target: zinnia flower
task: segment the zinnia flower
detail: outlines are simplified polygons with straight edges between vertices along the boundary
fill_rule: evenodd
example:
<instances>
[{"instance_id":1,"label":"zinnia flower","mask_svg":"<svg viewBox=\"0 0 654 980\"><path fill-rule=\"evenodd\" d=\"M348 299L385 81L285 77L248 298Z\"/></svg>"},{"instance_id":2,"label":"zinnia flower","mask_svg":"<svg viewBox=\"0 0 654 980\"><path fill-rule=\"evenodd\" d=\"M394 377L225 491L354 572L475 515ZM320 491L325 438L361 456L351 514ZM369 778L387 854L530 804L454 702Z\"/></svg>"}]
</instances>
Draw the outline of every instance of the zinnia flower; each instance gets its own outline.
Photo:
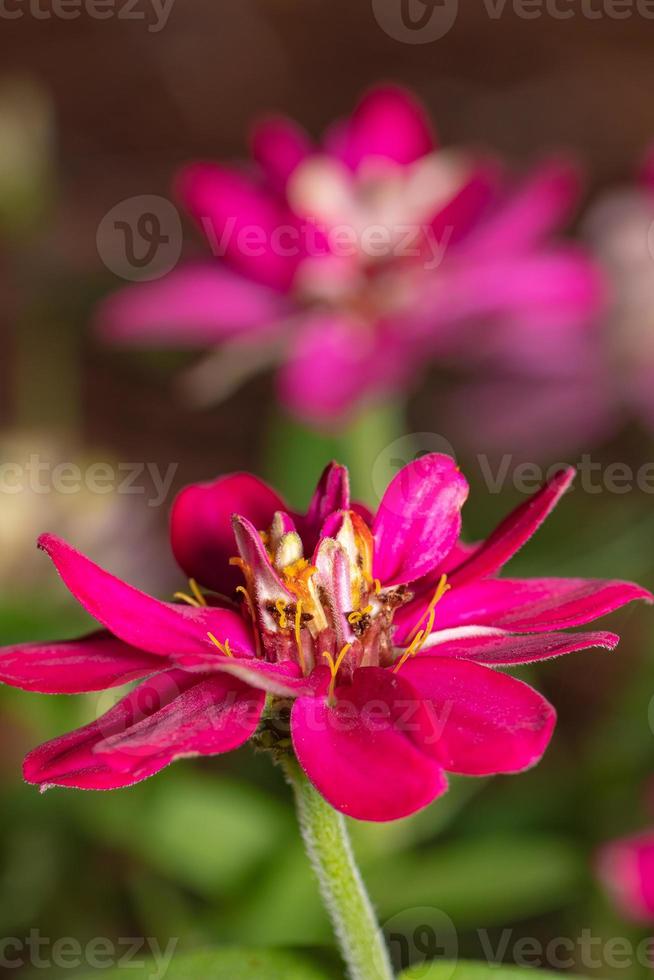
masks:
<instances>
[{"instance_id":1,"label":"zinnia flower","mask_svg":"<svg viewBox=\"0 0 654 980\"><path fill-rule=\"evenodd\" d=\"M294 752L313 784L336 809L360 819L388 820L409 815L446 791L446 772L480 775L518 772L538 762L556 724L554 708L530 686L494 668L527 663L593 646L614 647L619 637L607 632L564 632L635 599L651 599L649 591L627 582L572 579L502 579L496 574L540 525L571 482L573 471L563 471L502 523L485 542L471 547L460 541L461 511L469 486L451 458L434 453L406 466L391 482L374 517L362 506L350 503L347 470L332 463L323 474L306 515L291 513L272 489L249 474L239 474L187 488L177 497L172 514L172 548L191 585L176 604L157 600L118 580L58 538L45 534L38 544L52 559L67 587L105 630L74 641L17 645L0 652L0 679L17 687L48 693L96 691L147 677L99 720L35 749L25 760L24 777L37 785L106 789L136 784L181 756L221 754L253 739L256 746L278 753Z\"/></svg>"},{"instance_id":2,"label":"zinnia flower","mask_svg":"<svg viewBox=\"0 0 654 980\"><path fill-rule=\"evenodd\" d=\"M350 117L330 128L319 145L288 118L269 118L255 127L252 137L253 166L239 170L212 163L194 163L180 172L176 195L210 241L215 261L185 264L159 281L132 286L108 299L99 310L98 329L110 342L188 347L220 346L219 355L192 370L187 389L197 401L219 397L245 373L271 362L279 363L278 385L281 398L292 411L314 423L332 425L365 401L406 389L432 359L475 368L477 379L487 380L499 369L533 387L535 378L552 382L566 377L588 341L590 321L603 301L599 273L581 250L551 240L572 210L578 191L575 169L555 158L540 165L520 186L511 187L498 163L439 148L424 109L403 89L385 85L366 93Z\"/></svg>"}]
</instances>

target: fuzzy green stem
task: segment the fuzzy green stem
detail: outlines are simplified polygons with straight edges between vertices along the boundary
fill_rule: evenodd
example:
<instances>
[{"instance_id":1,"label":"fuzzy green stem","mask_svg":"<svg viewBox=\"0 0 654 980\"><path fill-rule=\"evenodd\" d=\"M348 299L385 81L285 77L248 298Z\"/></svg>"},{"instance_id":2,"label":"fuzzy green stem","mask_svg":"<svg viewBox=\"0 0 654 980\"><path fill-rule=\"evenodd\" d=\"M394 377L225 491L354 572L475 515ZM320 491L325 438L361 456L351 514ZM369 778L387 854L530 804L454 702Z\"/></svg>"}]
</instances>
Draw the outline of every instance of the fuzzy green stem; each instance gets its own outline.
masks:
<instances>
[{"instance_id":1,"label":"fuzzy green stem","mask_svg":"<svg viewBox=\"0 0 654 980\"><path fill-rule=\"evenodd\" d=\"M354 858L344 818L325 801L308 780L295 760L287 757L281 764L287 779L294 791L299 824L304 843L319 884L321 895L331 920L351 980L393 980L393 973L383 936Z\"/></svg>"}]
</instances>

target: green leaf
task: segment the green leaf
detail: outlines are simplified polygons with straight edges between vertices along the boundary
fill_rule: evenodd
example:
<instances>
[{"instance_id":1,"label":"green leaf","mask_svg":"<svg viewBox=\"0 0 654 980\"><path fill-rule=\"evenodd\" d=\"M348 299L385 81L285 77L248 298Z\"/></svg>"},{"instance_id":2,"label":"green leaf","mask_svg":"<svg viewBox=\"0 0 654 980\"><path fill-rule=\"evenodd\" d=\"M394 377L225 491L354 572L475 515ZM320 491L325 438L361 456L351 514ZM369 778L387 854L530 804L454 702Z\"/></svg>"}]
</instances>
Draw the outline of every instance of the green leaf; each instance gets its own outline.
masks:
<instances>
[{"instance_id":1,"label":"green leaf","mask_svg":"<svg viewBox=\"0 0 654 980\"><path fill-rule=\"evenodd\" d=\"M383 867L378 865L365 871L373 899L383 920L401 909L430 906L442 910L459 925L504 923L514 918L538 914L568 905L574 900L584 882L586 871L583 859L572 844L565 840L545 835L508 836L495 834L483 838L454 840L439 846L398 855Z\"/></svg>"},{"instance_id":2,"label":"green leaf","mask_svg":"<svg viewBox=\"0 0 654 980\"><path fill-rule=\"evenodd\" d=\"M241 947L208 950L176 955L167 970L163 972L165 964L148 961L136 966L132 963L129 970L130 978L165 976L166 980L198 980L202 978L209 980L327 980L329 974L313 965L304 957L292 952ZM102 970L86 975L82 980L90 980L100 975L106 980L124 980L126 970L119 968L111 971Z\"/></svg>"},{"instance_id":3,"label":"green leaf","mask_svg":"<svg viewBox=\"0 0 654 980\"><path fill-rule=\"evenodd\" d=\"M490 980L520 980L520 978L532 977L536 980L561 980L561 974L514 967L489 967L487 963L464 962L441 962L430 964L425 964L412 967L400 974L397 980ZM575 975L575 980L584 979Z\"/></svg>"}]
</instances>

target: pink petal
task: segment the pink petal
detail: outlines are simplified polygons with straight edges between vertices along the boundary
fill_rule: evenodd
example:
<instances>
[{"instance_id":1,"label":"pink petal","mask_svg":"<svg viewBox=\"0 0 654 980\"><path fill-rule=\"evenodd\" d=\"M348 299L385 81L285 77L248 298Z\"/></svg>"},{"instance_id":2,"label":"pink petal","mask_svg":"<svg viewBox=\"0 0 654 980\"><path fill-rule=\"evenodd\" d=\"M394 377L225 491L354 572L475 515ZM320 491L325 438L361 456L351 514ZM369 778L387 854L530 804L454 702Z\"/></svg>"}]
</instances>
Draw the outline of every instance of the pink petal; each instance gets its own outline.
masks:
<instances>
[{"instance_id":1,"label":"pink petal","mask_svg":"<svg viewBox=\"0 0 654 980\"><path fill-rule=\"evenodd\" d=\"M105 631L99 631L81 638L67 641L24 643L0 649L0 682L29 691L54 694L74 694L102 690L123 684L159 671L168 664L160 657L128 645Z\"/></svg>"},{"instance_id":2,"label":"pink petal","mask_svg":"<svg viewBox=\"0 0 654 980\"><path fill-rule=\"evenodd\" d=\"M609 632L550 633L523 635L514 635L497 631L484 634L484 628L471 627L433 632L420 651L421 655L461 659L491 666L508 665L517 665L536 662L594 647L602 647L613 651L620 639L617 635ZM465 635L469 629L471 634Z\"/></svg>"},{"instance_id":3,"label":"pink petal","mask_svg":"<svg viewBox=\"0 0 654 980\"><path fill-rule=\"evenodd\" d=\"M480 221L497 195L499 178L498 168L492 161L485 161L477 164L474 172L457 194L432 219L430 230L432 239L448 248L461 242Z\"/></svg>"},{"instance_id":4,"label":"pink petal","mask_svg":"<svg viewBox=\"0 0 654 980\"><path fill-rule=\"evenodd\" d=\"M505 519L476 551L473 555L450 574L450 583L452 587L462 585L467 582L490 575L503 566L529 539L549 515L570 485L576 474L572 467L567 467L558 472L544 487L525 502L520 505Z\"/></svg>"},{"instance_id":5,"label":"pink petal","mask_svg":"<svg viewBox=\"0 0 654 980\"><path fill-rule=\"evenodd\" d=\"M239 679L249 686L282 698L293 698L311 693L312 687L302 675L299 666L291 661L274 664L261 660L251 658L245 659L227 657L211 665L211 669L228 674Z\"/></svg>"},{"instance_id":6,"label":"pink petal","mask_svg":"<svg viewBox=\"0 0 654 980\"><path fill-rule=\"evenodd\" d=\"M262 120L254 127L251 140L253 155L264 171L269 183L276 191L283 192L289 178L297 167L312 151L312 144L305 131L293 121L284 116L274 116Z\"/></svg>"},{"instance_id":7,"label":"pink petal","mask_svg":"<svg viewBox=\"0 0 654 980\"><path fill-rule=\"evenodd\" d=\"M208 238L213 254L224 258L236 271L266 286L285 292L289 290L300 258L300 239L297 224L292 214L273 197L272 193L259 187L242 174L213 164L197 163L183 169L177 179L177 192L182 202ZM290 229L283 242L284 249L274 246L281 229Z\"/></svg>"},{"instance_id":8,"label":"pink petal","mask_svg":"<svg viewBox=\"0 0 654 980\"><path fill-rule=\"evenodd\" d=\"M210 631L222 642L228 639L233 652L247 656L253 654L253 642L250 630L238 614L229 610L206 607L195 608L188 606L161 602L134 588L104 570L54 535L45 534L39 540L39 547L49 555L67 587L90 614L124 642L150 653L171 656L177 663L205 661L209 652L216 651L207 636Z\"/></svg>"},{"instance_id":9,"label":"pink petal","mask_svg":"<svg viewBox=\"0 0 654 980\"><path fill-rule=\"evenodd\" d=\"M422 457L404 467L391 482L383 497L373 524L375 542L374 575L385 585L404 583L420 578L442 563L458 540L461 528L461 508L468 495L468 485L452 458L437 452Z\"/></svg>"},{"instance_id":10,"label":"pink petal","mask_svg":"<svg viewBox=\"0 0 654 980\"><path fill-rule=\"evenodd\" d=\"M379 668L364 668L354 672L352 685L337 689L338 702L332 708L325 697L300 697L293 705L291 720L293 744L300 764L321 794L336 809L356 819L375 821L395 820L419 810L445 791L447 785L441 767L422 750L421 743L425 737L424 720L419 704L414 706L412 689L400 677Z\"/></svg>"},{"instance_id":11,"label":"pink petal","mask_svg":"<svg viewBox=\"0 0 654 980\"><path fill-rule=\"evenodd\" d=\"M312 553L325 522L330 515L336 512L348 510L350 506L349 474L346 467L331 461L322 473L311 501L306 516L297 521L305 546L305 553Z\"/></svg>"},{"instance_id":12,"label":"pink petal","mask_svg":"<svg viewBox=\"0 0 654 980\"><path fill-rule=\"evenodd\" d=\"M367 398L382 391L393 390L402 383L410 363L400 350L391 350L386 346L381 331L366 329L368 325L337 313L312 313L304 319L288 360L278 377L280 397L294 413L307 420L323 425L337 421Z\"/></svg>"},{"instance_id":13,"label":"pink petal","mask_svg":"<svg viewBox=\"0 0 654 980\"><path fill-rule=\"evenodd\" d=\"M494 255L527 249L558 229L567 220L579 197L580 191L580 175L578 167L570 160L561 158L543 161L505 201L478 229L466 242L466 251L472 248L476 251L484 250Z\"/></svg>"},{"instance_id":14,"label":"pink petal","mask_svg":"<svg viewBox=\"0 0 654 980\"><path fill-rule=\"evenodd\" d=\"M642 834L611 842L603 847L598 857L597 867L599 875L623 916L627 919L641 923L652 923L654 919L654 835L651 831Z\"/></svg>"},{"instance_id":15,"label":"pink petal","mask_svg":"<svg viewBox=\"0 0 654 980\"><path fill-rule=\"evenodd\" d=\"M232 517L235 512L247 518L260 530L270 527L275 512L285 510L284 501L266 484L248 473L236 473L209 483L192 485L182 490L175 500L171 515L171 542L175 557L186 574L200 583L220 593L230 595L237 585L244 583L240 569L229 565L229 559L237 553L232 526Z\"/></svg>"},{"instance_id":16,"label":"pink petal","mask_svg":"<svg viewBox=\"0 0 654 980\"><path fill-rule=\"evenodd\" d=\"M265 701L264 693L255 691L235 679L216 674L201 675L171 669L140 685L100 719L76 731L46 743L29 754L24 763L24 779L45 789L55 785L87 789L110 789L131 785L152 775L181 756L218 754L239 747L256 731Z\"/></svg>"},{"instance_id":17,"label":"pink petal","mask_svg":"<svg viewBox=\"0 0 654 980\"><path fill-rule=\"evenodd\" d=\"M288 311L285 303L276 293L229 271L218 263L188 263L159 280L130 286L117 292L101 303L96 318L96 329L104 339L113 343L141 345L167 345L179 348L211 345L236 336L257 335L272 328Z\"/></svg>"},{"instance_id":18,"label":"pink petal","mask_svg":"<svg viewBox=\"0 0 654 980\"><path fill-rule=\"evenodd\" d=\"M472 662L438 657L417 657L406 662L398 673L412 685L421 699L431 707L433 727L432 754L447 770L467 775L483 775L518 772L529 768L540 760L552 736L556 718L554 708L537 692L527 685L509 676Z\"/></svg>"},{"instance_id":19,"label":"pink petal","mask_svg":"<svg viewBox=\"0 0 654 980\"><path fill-rule=\"evenodd\" d=\"M435 146L434 135L427 115L421 104L407 91L399 87L389 85L375 88L364 95L351 116L339 131L333 148L349 167L356 170L367 158L374 157L386 158L402 165L408 165L431 152Z\"/></svg>"},{"instance_id":20,"label":"pink petal","mask_svg":"<svg viewBox=\"0 0 654 980\"><path fill-rule=\"evenodd\" d=\"M451 589L443 598L438 606L437 625L439 629L469 624L487 625L509 630L524 632L565 628L584 624L607 614L630 602L641 599L650 602L654 599L648 590L630 582L573 578L544 578L540 579L496 579L477 581Z\"/></svg>"}]
</instances>

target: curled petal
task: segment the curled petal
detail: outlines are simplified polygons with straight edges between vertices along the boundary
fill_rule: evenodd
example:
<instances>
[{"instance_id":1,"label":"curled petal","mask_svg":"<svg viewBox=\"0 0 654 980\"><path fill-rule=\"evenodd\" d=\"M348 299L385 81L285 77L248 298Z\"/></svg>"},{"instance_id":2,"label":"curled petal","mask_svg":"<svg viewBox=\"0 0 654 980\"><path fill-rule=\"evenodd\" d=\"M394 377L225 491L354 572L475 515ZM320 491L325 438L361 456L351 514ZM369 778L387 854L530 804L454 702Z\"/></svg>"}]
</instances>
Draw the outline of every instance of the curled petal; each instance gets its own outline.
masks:
<instances>
[{"instance_id":1,"label":"curled petal","mask_svg":"<svg viewBox=\"0 0 654 980\"><path fill-rule=\"evenodd\" d=\"M354 672L352 685L336 689L337 703L331 707L326 696L301 697L294 702L291 718L293 744L300 764L316 787L332 806L350 816L361 820L386 821L404 817L423 807L445 791L447 785L441 766L421 749L427 733L425 719L410 687L398 676L378 668L363 668Z\"/></svg>"},{"instance_id":2,"label":"curled petal","mask_svg":"<svg viewBox=\"0 0 654 980\"><path fill-rule=\"evenodd\" d=\"M161 670L168 665L162 657L128 645L105 631L98 631L84 637L67 641L24 643L0 649L0 682L29 691L54 694L73 694L104 690L111 687L118 686Z\"/></svg>"},{"instance_id":3,"label":"curled petal","mask_svg":"<svg viewBox=\"0 0 654 980\"><path fill-rule=\"evenodd\" d=\"M587 623L636 600L653 601L650 591L631 582L572 578L544 578L540 579L494 579L471 582L467 585L451 589L443 599L438 608L438 627L443 629L470 624L487 625L516 632L562 629Z\"/></svg>"},{"instance_id":4,"label":"curled petal","mask_svg":"<svg viewBox=\"0 0 654 980\"><path fill-rule=\"evenodd\" d=\"M433 632L420 650L421 656L440 656L473 661L482 664L493 666L527 664L594 647L601 647L613 651L620 639L616 634L602 631L573 633L558 632L523 635L516 635L499 630L473 625Z\"/></svg>"},{"instance_id":5,"label":"curled petal","mask_svg":"<svg viewBox=\"0 0 654 980\"><path fill-rule=\"evenodd\" d=\"M556 718L554 708L535 690L514 678L469 661L427 656L407 660L397 674L409 682L431 714L432 732L430 751L446 770L467 775L484 775L519 772L532 766L540 760L552 736Z\"/></svg>"},{"instance_id":6,"label":"curled petal","mask_svg":"<svg viewBox=\"0 0 654 980\"><path fill-rule=\"evenodd\" d=\"M205 660L212 647L208 637L210 631L222 642L228 640L232 651L246 656L254 654L252 635L244 621L237 613L227 610L204 607L199 608L162 602L125 583L100 567L54 535L46 534L39 539L39 547L49 555L67 587L90 614L116 636L128 644L150 653L171 657L177 663Z\"/></svg>"},{"instance_id":7,"label":"curled petal","mask_svg":"<svg viewBox=\"0 0 654 980\"><path fill-rule=\"evenodd\" d=\"M314 547L325 522L332 513L349 509L350 501L349 477L347 468L335 462L331 462L322 473L311 501L306 515L301 522L306 553L310 553Z\"/></svg>"},{"instance_id":8,"label":"curled petal","mask_svg":"<svg viewBox=\"0 0 654 980\"><path fill-rule=\"evenodd\" d=\"M461 509L468 495L468 485L452 458L443 454L433 453L420 458L404 467L391 482L383 497L373 524L375 543L374 575L385 585L405 583L421 578L443 562L458 540L461 528Z\"/></svg>"},{"instance_id":9,"label":"curled petal","mask_svg":"<svg viewBox=\"0 0 654 980\"><path fill-rule=\"evenodd\" d=\"M242 572L228 563L235 554L235 543L231 517L238 512L258 528L268 529L276 512L285 510L285 503L266 483L247 473L236 473L209 483L192 485L181 491L175 500L171 515L171 541L175 557L186 574L206 586L220 593L231 594L235 587L243 582Z\"/></svg>"},{"instance_id":10,"label":"curled petal","mask_svg":"<svg viewBox=\"0 0 654 980\"><path fill-rule=\"evenodd\" d=\"M560 471L537 493L514 510L479 547L474 553L451 573L450 580L451 585L461 585L469 581L491 575L504 565L529 539L546 519L570 485L575 475L575 470L571 467L566 467Z\"/></svg>"},{"instance_id":11,"label":"curled petal","mask_svg":"<svg viewBox=\"0 0 654 980\"><path fill-rule=\"evenodd\" d=\"M181 756L212 755L228 751L242 745L257 729L265 701L265 693L253 690L238 680L218 674L202 675L171 669L143 683L98 720L78 730L46 743L29 754L24 762L24 775L27 782L39 784L43 790L55 785L87 789L111 789L134 784L152 775Z\"/></svg>"}]
</instances>

